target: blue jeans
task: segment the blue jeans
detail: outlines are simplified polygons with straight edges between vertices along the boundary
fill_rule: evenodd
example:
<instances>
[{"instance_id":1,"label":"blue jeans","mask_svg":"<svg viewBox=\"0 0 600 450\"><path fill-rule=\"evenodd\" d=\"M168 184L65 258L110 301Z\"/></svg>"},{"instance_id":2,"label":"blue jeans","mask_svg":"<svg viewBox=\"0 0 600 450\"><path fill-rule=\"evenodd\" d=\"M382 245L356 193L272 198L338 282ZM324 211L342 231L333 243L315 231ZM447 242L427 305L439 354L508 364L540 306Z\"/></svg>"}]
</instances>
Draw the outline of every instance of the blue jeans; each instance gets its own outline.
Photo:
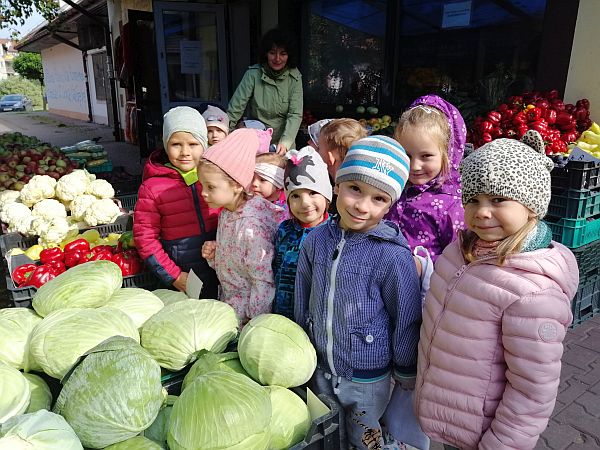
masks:
<instances>
[{"instance_id":1,"label":"blue jeans","mask_svg":"<svg viewBox=\"0 0 600 450\"><path fill-rule=\"evenodd\" d=\"M378 448L383 445L383 439L381 427L379 420L382 416L389 401L391 388L390 376L386 376L382 379L372 382L358 382L350 381L344 378L333 377L321 369L317 369L313 379L315 387L318 392L335 397L342 407L340 413L340 425L341 449L352 449L367 450Z\"/></svg>"}]
</instances>

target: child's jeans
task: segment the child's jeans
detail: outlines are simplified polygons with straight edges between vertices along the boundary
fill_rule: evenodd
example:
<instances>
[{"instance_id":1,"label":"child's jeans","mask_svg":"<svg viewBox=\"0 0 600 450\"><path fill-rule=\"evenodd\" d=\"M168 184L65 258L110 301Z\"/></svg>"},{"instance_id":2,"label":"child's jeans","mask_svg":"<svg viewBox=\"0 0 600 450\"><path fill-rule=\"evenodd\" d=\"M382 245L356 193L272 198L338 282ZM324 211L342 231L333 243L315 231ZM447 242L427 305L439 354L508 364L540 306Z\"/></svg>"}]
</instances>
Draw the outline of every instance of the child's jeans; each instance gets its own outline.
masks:
<instances>
[{"instance_id":1,"label":"child's jeans","mask_svg":"<svg viewBox=\"0 0 600 450\"><path fill-rule=\"evenodd\" d=\"M390 376L386 376L379 380L365 383L350 381L344 378L332 376L321 369L317 369L313 378L315 387L319 393L330 395L335 397L342 407L340 411L340 425L341 449L349 449L372 450L381 448L383 441L381 426L379 422L386 408L390 395Z\"/></svg>"}]
</instances>

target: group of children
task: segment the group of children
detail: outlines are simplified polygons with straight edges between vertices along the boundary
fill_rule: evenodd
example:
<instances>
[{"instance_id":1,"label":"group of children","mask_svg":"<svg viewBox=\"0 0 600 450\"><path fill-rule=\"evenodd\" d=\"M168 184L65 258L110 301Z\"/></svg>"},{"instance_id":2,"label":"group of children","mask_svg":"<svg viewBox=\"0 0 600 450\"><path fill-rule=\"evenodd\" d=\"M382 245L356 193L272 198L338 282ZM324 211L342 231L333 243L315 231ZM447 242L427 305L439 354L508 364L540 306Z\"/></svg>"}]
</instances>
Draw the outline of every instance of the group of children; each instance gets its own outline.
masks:
<instances>
[{"instance_id":1,"label":"group of children","mask_svg":"<svg viewBox=\"0 0 600 450\"><path fill-rule=\"evenodd\" d=\"M495 139L463 159L466 136L465 122L456 108L435 94L418 98L400 118L394 137L372 136L354 119L324 120L309 127L310 144L281 156L265 151L266 132L249 127L228 132L226 115L210 108L203 116L190 107L177 107L164 114L163 149L154 153L147 162L135 212L134 233L142 258L165 284L183 291L190 269L203 280L202 297L224 300L234 308L242 325L259 314L273 312L289 317L305 329L317 351L318 365L311 384L318 392L334 395L342 407L342 446L355 449L429 448L429 439L443 443L449 449L533 449L554 407L559 379L562 342L571 319L570 302L578 287L577 261L567 248L551 240L549 228L541 221L549 205L552 162L544 155L544 145L538 133L529 131L522 140Z\"/></svg>"}]
</instances>

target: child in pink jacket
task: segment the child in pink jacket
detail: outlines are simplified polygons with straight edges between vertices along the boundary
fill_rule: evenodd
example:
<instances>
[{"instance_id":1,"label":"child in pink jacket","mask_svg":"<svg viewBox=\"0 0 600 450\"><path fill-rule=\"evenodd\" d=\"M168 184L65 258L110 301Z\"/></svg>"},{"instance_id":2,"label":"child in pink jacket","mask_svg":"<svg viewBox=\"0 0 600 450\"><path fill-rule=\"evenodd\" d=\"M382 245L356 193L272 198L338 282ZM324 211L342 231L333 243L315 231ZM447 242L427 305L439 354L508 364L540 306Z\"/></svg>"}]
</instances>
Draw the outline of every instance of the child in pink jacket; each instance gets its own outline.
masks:
<instances>
[{"instance_id":1,"label":"child in pink jacket","mask_svg":"<svg viewBox=\"0 0 600 450\"><path fill-rule=\"evenodd\" d=\"M476 450L533 449L540 435L545 429L555 404L561 368L562 342L572 318L570 303L578 287L578 272L576 260L570 250L551 239L551 231L541 220L546 213L550 198L550 172L554 164L544 154L544 145L538 132L529 131L521 142L510 139L499 139L485 145L465 158L461 164L462 192L467 230L446 248L437 261L425 303L419 346L418 371L415 394L415 412L422 429L432 440L444 443L447 449Z\"/></svg>"},{"instance_id":2,"label":"child in pink jacket","mask_svg":"<svg viewBox=\"0 0 600 450\"><path fill-rule=\"evenodd\" d=\"M217 230L216 242L206 242L203 247L202 254L214 268L221 285L221 294L220 299L234 308L242 325L259 314L271 312L275 291L272 264L274 253L273 243L283 209L261 197L250 194L255 165L255 155L260 144L255 129L240 129L233 132L223 140L208 149L204 154L198 170L198 178L203 187L202 197L210 207L222 207Z\"/></svg>"}]
</instances>

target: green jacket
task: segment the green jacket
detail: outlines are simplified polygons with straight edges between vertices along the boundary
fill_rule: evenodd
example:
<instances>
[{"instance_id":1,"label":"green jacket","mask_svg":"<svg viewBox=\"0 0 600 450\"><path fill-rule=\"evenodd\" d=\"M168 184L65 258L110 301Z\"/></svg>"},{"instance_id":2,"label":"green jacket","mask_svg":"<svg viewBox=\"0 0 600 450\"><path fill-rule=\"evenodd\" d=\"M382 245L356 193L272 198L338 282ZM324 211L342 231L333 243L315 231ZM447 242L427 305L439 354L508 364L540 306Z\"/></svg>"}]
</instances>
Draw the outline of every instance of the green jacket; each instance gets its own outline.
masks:
<instances>
[{"instance_id":1,"label":"green jacket","mask_svg":"<svg viewBox=\"0 0 600 450\"><path fill-rule=\"evenodd\" d=\"M303 94L301 74L297 68L290 69L276 81L266 75L260 65L256 64L248 68L229 103L227 112L230 122L230 127L233 129L241 118L247 106L248 108L248 117L259 120L269 127L273 128L272 143L281 143L290 149L293 145L301 123L303 110Z\"/></svg>"}]
</instances>

